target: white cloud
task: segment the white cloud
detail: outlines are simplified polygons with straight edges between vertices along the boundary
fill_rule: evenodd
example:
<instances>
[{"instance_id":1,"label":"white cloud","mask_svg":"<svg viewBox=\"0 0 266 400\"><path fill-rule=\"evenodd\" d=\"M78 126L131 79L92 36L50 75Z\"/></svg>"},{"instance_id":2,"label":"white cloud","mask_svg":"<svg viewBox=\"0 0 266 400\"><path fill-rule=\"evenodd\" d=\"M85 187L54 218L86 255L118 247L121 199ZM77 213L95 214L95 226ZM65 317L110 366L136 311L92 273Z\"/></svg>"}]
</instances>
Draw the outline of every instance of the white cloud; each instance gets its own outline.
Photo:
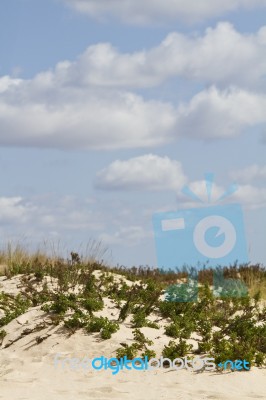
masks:
<instances>
[{"instance_id":1,"label":"white cloud","mask_svg":"<svg viewBox=\"0 0 266 400\"><path fill-rule=\"evenodd\" d=\"M177 196L178 207L184 208L205 207L236 202L249 209L261 208L266 206L266 189L249 184L236 185L236 190L227 196L223 197L227 190L213 182L210 199L209 199L205 180L195 181L189 183L180 162L172 160L167 157L161 157L151 154L133 158L123 161L117 160L98 173L95 187L106 190L146 190L150 191L159 190L172 190L176 192ZM182 192L183 186L188 186L191 192L195 194L200 201L194 199Z\"/></svg>"},{"instance_id":2,"label":"white cloud","mask_svg":"<svg viewBox=\"0 0 266 400\"><path fill-rule=\"evenodd\" d=\"M187 103L175 108L171 104L153 100L145 101L142 97L132 93L106 89L79 87L63 87L47 88L45 82L41 81L42 85L34 81L25 81L6 91L0 95L0 145L9 146L40 147L66 149L110 149L158 146L169 142L181 136L186 136L212 139L237 136L244 129L266 122L266 95L234 88L222 91L214 86L197 94Z\"/></svg>"},{"instance_id":3,"label":"white cloud","mask_svg":"<svg viewBox=\"0 0 266 400\"><path fill-rule=\"evenodd\" d=\"M168 157L161 157L150 154L132 158L125 161L117 160L112 163L106 168L98 172L95 184L97 188L108 190L173 190L177 190L183 187L186 181L186 179L181 164L177 161L170 160Z\"/></svg>"},{"instance_id":4,"label":"white cloud","mask_svg":"<svg viewBox=\"0 0 266 400\"><path fill-rule=\"evenodd\" d=\"M231 88L220 92L216 87L212 87L207 90L201 92L194 96L188 104L180 105L178 110L177 125L177 131L183 135L187 136L210 139L233 137L238 135L244 129L266 122L266 95L249 92L236 88Z\"/></svg>"},{"instance_id":5,"label":"white cloud","mask_svg":"<svg viewBox=\"0 0 266 400\"><path fill-rule=\"evenodd\" d=\"M25 82L6 92L0 98L0 145L47 147L66 149L70 148L105 149L139 147L159 145L167 141L167 137L173 130L175 123L175 117L174 108L169 104L158 101L144 101L141 96L126 92L93 90L88 88L51 88L43 82L36 84L36 79L31 82ZM38 77L38 81L42 79Z\"/></svg>"},{"instance_id":6,"label":"white cloud","mask_svg":"<svg viewBox=\"0 0 266 400\"><path fill-rule=\"evenodd\" d=\"M259 188L252 185L239 185L239 187L238 191L234 194L233 198L238 202L247 208L254 209L262 208L266 207L266 189L264 188Z\"/></svg>"},{"instance_id":7,"label":"white cloud","mask_svg":"<svg viewBox=\"0 0 266 400\"><path fill-rule=\"evenodd\" d=\"M7 224L14 223L21 224L27 221L28 218L31 211L33 211L32 207L30 205L26 204L23 203L23 198L19 197L0 197L0 220L1 224Z\"/></svg>"},{"instance_id":8,"label":"white cloud","mask_svg":"<svg viewBox=\"0 0 266 400\"><path fill-rule=\"evenodd\" d=\"M23 81L20 79L15 79L7 75L0 77L0 94L6 92L7 90L12 88L12 86L20 85L19 84Z\"/></svg>"},{"instance_id":9,"label":"white cloud","mask_svg":"<svg viewBox=\"0 0 266 400\"><path fill-rule=\"evenodd\" d=\"M87 86L91 85L103 87L137 87L142 88L156 86L162 83L169 78L180 76L184 78L211 83L225 87L229 85L238 85L242 87L262 89L266 87L266 26L261 28L254 34L244 34L237 32L231 24L226 22L221 22L214 28L208 28L203 35L186 35L175 32L170 34L157 46L151 49L132 53L121 53L109 43L101 43L88 47L84 53L79 56L76 62L62 62L57 65L54 74L50 72L39 75L35 80L35 84L39 84L67 86Z\"/></svg>"},{"instance_id":10,"label":"white cloud","mask_svg":"<svg viewBox=\"0 0 266 400\"><path fill-rule=\"evenodd\" d=\"M259 181L266 182L266 165L262 166L261 166L254 164L240 170L234 171L231 173L231 177L240 183L250 183L255 181L255 180Z\"/></svg>"},{"instance_id":11,"label":"white cloud","mask_svg":"<svg viewBox=\"0 0 266 400\"><path fill-rule=\"evenodd\" d=\"M266 0L199 0L201 1L189 0L185 1L181 0L118 0L62 0L67 4L71 6L77 10L90 16L99 18L113 16L127 22L140 24L153 22L160 23L167 20L178 20L190 22L201 21L209 18L214 17L242 8L266 7Z\"/></svg>"},{"instance_id":12,"label":"white cloud","mask_svg":"<svg viewBox=\"0 0 266 400\"><path fill-rule=\"evenodd\" d=\"M207 30L205 36L191 38L178 34L170 34L162 44L150 51L123 55L120 54L107 43L89 47L75 62L65 61L58 63L54 70L42 72L30 80L17 79L6 76L0 78L0 145L68 149L97 149L144 148L162 145L183 136L212 139L236 136L245 129L266 122L266 96L262 90L266 85L266 79L260 80L266 68L266 26L255 35L244 36L238 33L228 23L221 23L214 29ZM216 82L217 84L197 94L188 102L177 106L158 100L146 100L141 96L131 92L126 87L143 87L161 84L167 78L179 75L183 77ZM242 84L247 87L240 89L232 85L225 89L222 86L231 82Z\"/></svg>"}]
</instances>

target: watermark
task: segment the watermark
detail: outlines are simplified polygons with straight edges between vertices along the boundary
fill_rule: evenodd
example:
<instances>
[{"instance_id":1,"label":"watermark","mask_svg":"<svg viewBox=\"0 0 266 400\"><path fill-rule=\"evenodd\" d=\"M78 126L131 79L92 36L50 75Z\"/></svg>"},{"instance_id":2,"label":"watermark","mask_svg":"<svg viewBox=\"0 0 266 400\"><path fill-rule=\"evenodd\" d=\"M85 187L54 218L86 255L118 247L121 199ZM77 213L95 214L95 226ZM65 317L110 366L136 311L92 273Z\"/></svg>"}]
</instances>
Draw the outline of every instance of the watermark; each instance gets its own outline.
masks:
<instances>
[{"instance_id":1,"label":"watermark","mask_svg":"<svg viewBox=\"0 0 266 400\"><path fill-rule=\"evenodd\" d=\"M77 357L65 357L59 353L54 356L54 367L58 369L77 371L101 371L108 370L112 371L112 375L117 375L120 371L125 370L130 371L134 370L141 371L151 371L165 368L169 368L178 371L184 369L194 372L203 370L210 371L214 371L223 369L225 370L229 369L234 370L249 370L249 363L245 360L236 360L234 361L228 360L224 363L216 365L213 357L182 357L171 360L168 358L150 358L149 360L147 356L143 358L135 358L131 361L125 356L122 358L107 358L103 356L94 358L84 357L81 358Z\"/></svg>"},{"instance_id":2,"label":"watermark","mask_svg":"<svg viewBox=\"0 0 266 400\"><path fill-rule=\"evenodd\" d=\"M217 366L221 369L227 370L228 369L240 371L244 370L249 371L250 369L249 365L251 364L248 361L244 360L237 360L233 361L231 360L227 360L223 363L219 363Z\"/></svg>"},{"instance_id":3,"label":"watermark","mask_svg":"<svg viewBox=\"0 0 266 400\"><path fill-rule=\"evenodd\" d=\"M206 190L208 197L208 204L203 204L202 207L189 209L182 209L170 212L157 213L153 215L153 222L157 256L157 263L159 268L164 271L171 270L182 270L186 265L189 271L188 282L180 287L184 293L177 297L175 301L192 301L196 299L197 295L197 273L202 267L207 265L214 270L214 285L215 289L224 288L227 283L220 269L226 266L234 265L236 261L240 264L248 264L248 256L245 235L243 213L240 204L236 204L212 205L213 174L205 174ZM217 201L222 201L237 190L237 186L234 183ZM200 198L187 187L184 187L182 191L192 199L204 203ZM184 288L187 290L193 289L194 295L185 296ZM234 295L234 291L229 288L228 293ZM243 287L245 294L246 292L245 287Z\"/></svg>"}]
</instances>

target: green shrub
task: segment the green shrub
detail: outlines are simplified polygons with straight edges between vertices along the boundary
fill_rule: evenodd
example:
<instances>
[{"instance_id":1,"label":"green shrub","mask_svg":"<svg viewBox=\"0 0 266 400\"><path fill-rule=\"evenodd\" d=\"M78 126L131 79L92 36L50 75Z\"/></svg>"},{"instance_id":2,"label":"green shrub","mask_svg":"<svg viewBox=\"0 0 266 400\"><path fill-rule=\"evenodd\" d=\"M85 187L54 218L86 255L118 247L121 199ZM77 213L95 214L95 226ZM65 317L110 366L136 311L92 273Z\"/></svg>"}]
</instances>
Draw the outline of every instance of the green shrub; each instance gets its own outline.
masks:
<instances>
[{"instance_id":1,"label":"green shrub","mask_svg":"<svg viewBox=\"0 0 266 400\"><path fill-rule=\"evenodd\" d=\"M174 341L170 341L167 347L165 345L162 353L163 357L168 358L171 360L173 360L176 358L183 357L190 353L192 349L193 346L189 344L185 343L187 342L181 339L177 345Z\"/></svg>"},{"instance_id":2,"label":"green shrub","mask_svg":"<svg viewBox=\"0 0 266 400\"><path fill-rule=\"evenodd\" d=\"M165 333L166 335L171 337L176 338L180 337L181 329L180 331L180 326L176 323L172 323L165 328Z\"/></svg>"},{"instance_id":3,"label":"green shrub","mask_svg":"<svg viewBox=\"0 0 266 400\"><path fill-rule=\"evenodd\" d=\"M75 312L70 318L64 321L65 326L68 328L76 330L82 328L86 325L88 321L88 317L81 312Z\"/></svg>"},{"instance_id":4,"label":"green shrub","mask_svg":"<svg viewBox=\"0 0 266 400\"><path fill-rule=\"evenodd\" d=\"M134 343L131 345L126 344L122 347L121 347L116 350L116 358L121 359L119 358L127 357L127 359L131 360L137 357L139 349L138 344L136 343Z\"/></svg>"},{"instance_id":5,"label":"green shrub","mask_svg":"<svg viewBox=\"0 0 266 400\"><path fill-rule=\"evenodd\" d=\"M87 298L82 301L82 305L88 312L89 310L90 315L92 315L92 312L95 311L99 311L103 309L104 305L103 301L101 299L93 298Z\"/></svg>"},{"instance_id":6,"label":"green shrub","mask_svg":"<svg viewBox=\"0 0 266 400\"><path fill-rule=\"evenodd\" d=\"M142 355L143 359L146 355L150 358L154 358L156 355L154 351L150 349L147 348L147 345L152 345L153 343L151 340L147 339L143 333L138 329L135 329L133 332L135 342L131 345L124 344L123 347L120 348L116 350L116 357L119 358L123 358L121 357L127 356L127 358L131 360L134 358L136 358L139 352L142 351L141 357Z\"/></svg>"},{"instance_id":7,"label":"green shrub","mask_svg":"<svg viewBox=\"0 0 266 400\"><path fill-rule=\"evenodd\" d=\"M146 345L151 345L154 343L151 340L147 339L143 333L138 329L135 329L133 332L134 340L138 343L140 348L146 347Z\"/></svg>"},{"instance_id":8,"label":"green shrub","mask_svg":"<svg viewBox=\"0 0 266 400\"><path fill-rule=\"evenodd\" d=\"M195 321L190 320L191 316L183 315L185 316L174 317L174 322L173 322L165 328L165 333L169 336L176 338L182 337L184 339L189 339L193 331L196 330L196 326Z\"/></svg>"},{"instance_id":9,"label":"green shrub","mask_svg":"<svg viewBox=\"0 0 266 400\"><path fill-rule=\"evenodd\" d=\"M4 338L7 334L8 333L4 330L0 330L0 342L1 344Z\"/></svg>"},{"instance_id":10,"label":"green shrub","mask_svg":"<svg viewBox=\"0 0 266 400\"><path fill-rule=\"evenodd\" d=\"M101 332L101 338L106 340L107 339L111 338L111 335L119 330L119 326L118 323L109 321L108 318L100 317L92 317L86 326L86 331L89 333L97 332Z\"/></svg>"},{"instance_id":11,"label":"green shrub","mask_svg":"<svg viewBox=\"0 0 266 400\"><path fill-rule=\"evenodd\" d=\"M149 320L145 318L145 314L144 310L140 310L135 314L133 316L132 322L132 326L135 328L148 327L156 329L159 329L159 325L154 322L150 321Z\"/></svg>"},{"instance_id":12,"label":"green shrub","mask_svg":"<svg viewBox=\"0 0 266 400\"><path fill-rule=\"evenodd\" d=\"M149 349L145 349L141 355L142 358L147 357L148 357L148 361L149 360L153 358L156 358L156 352L153 350Z\"/></svg>"},{"instance_id":13,"label":"green shrub","mask_svg":"<svg viewBox=\"0 0 266 400\"><path fill-rule=\"evenodd\" d=\"M23 296L22 294L19 294L15 296L2 292L1 294L0 292L0 307L4 312L5 313L4 317L0 317L0 327L1 327L6 325L14 319L26 312L31 305L31 301Z\"/></svg>"},{"instance_id":14,"label":"green shrub","mask_svg":"<svg viewBox=\"0 0 266 400\"><path fill-rule=\"evenodd\" d=\"M57 293L55 300L47 307L45 307L41 308L45 311L52 311L58 314L65 314L70 308L75 309L76 307L76 296L72 294L68 295L67 295L60 293L58 295Z\"/></svg>"}]
</instances>

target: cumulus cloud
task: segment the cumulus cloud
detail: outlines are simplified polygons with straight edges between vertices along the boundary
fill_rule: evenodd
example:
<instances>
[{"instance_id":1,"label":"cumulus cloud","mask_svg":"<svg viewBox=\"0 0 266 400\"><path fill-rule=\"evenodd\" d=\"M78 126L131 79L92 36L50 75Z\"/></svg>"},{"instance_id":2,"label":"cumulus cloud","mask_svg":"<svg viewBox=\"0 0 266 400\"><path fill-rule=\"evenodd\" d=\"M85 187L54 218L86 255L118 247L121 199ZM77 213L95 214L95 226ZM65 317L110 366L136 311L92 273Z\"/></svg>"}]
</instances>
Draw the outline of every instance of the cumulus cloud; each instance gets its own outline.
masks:
<instances>
[{"instance_id":1,"label":"cumulus cloud","mask_svg":"<svg viewBox=\"0 0 266 400\"><path fill-rule=\"evenodd\" d=\"M45 81L46 77L39 76L31 81L25 81L6 91L0 95L0 144L8 146L22 146L49 147L65 149L71 148L100 149L143 147L159 145L167 141L167 137L173 130L175 123L175 113L172 105L155 100L145 101L142 97L129 92L109 91L87 88L72 87L72 88L51 86Z\"/></svg>"},{"instance_id":2,"label":"cumulus cloud","mask_svg":"<svg viewBox=\"0 0 266 400\"><path fill-rule=\"evenodd\" d=\"M260 166L256 164L254 164L240 170L233 171L231 174L231 177L240 183L250 183L254 181L259 181L266 182L266 166L264 165Z\"/></svg>"},{"instance_id":3,"label":"cumulus cloud","mask_svg":"<svg viewBox=\"0 0 266 400\"><path fill-rule=\"evenodd\" d=\"M202 21L212 17L222 15L228 12L243 8L266 7L266 0L203 0L199 1L191 0L184 1L180 0L144 0L146 1L137 0L61 0L78 11L89 15L96 18L113 16L127 22L141 24L153 22L160 23L171 20L173 21L178 20L190 22Z\"/></svg>"},{"instance_id":4,"label":"cumulus cloud","mask_svg":"<svg viewBox=\"0 0 266 400\"><path fill-rule=\"evenodd\" d=\"M247 208L253 209L262 208L266 207L266 189L253 186L254 185L239 185L239 190L235 193L233 198L238 202L243 205Z\"/></svg>"},{"instance_id":5,"label":"cumulus cloud","mask_svg":"<svg viewBox=\"0 0 266 400\"><path fill-rule=\"evenodd\" d=\"M132 93L88 88L69 87L51 88L43 87L34 80L29 82L25 81L7 90L0 95L0 145L68 149L111 149L158 146L167 143L181 136L213 139L236 136L244 129L266 122L266 95L233 88L226 90L220 90L213 86L197 94L188 102L175 107L169 103L152 100L145 101L141 96Z\"/></svg>"},{"instance_id":6,"label":"cumulus cloud","mask_svg":"<svg viewBox=\"0 0 266 400\"><path fill-rule=\"evenodd\" d=\"M180 162L171 160L167 157L161 157L151 154L136 157L123 161L117 160L112 163L106 168L98 172L95 184L96 188L108 190L178 190L186 183L186 177L181 166Z\"/></svg>"},{"instance_id":7,"label":"cumulus cloud","mask_svg":"<svg viewBox=\"0 0 266 400\"><path fill-rule=\"evenodd\" d=\"M9 76L2 76L4 77L0 77L0 93L3 93L15 86L20 84L23 81L20 79L16 79L12 78Z\"/></svg>"},{"instance_id":8,"label":"cumulus cloud","mask_svg":"<svg viewBox=\"0 0 266 400\"><path fill-rule=\"evenodd\" d=\"M249 92L233 87L226 90L220 91L214 86L195 95L190 102L179 106L176 126L178 132L182 132L182 135L201 138L212 139L231 137L239 135L243 129L251 127L266 122L266 95Z\"/></svg>"},{"instance_id":9,"label":"cumulus cloud","mask_svg":"<svg viewBox=\"0 0 266 400\"><path fill-rule=\"evenodd\" d=\"M203 35L186 35L175 32L170 34L156 47L131 53L121 53L109 43L102 43L90 46L78 58L75 62L60 62L53 73L40 74L35 80L36 84L41 81L51 85L79 86L130 87L146 88L159 85L169 78L180 76L186 79L192 79L218 85L224 87L232 84L250 88L266 88L266 27L260 28L258 32L253 34L245 34L237 32L231 24L226 22L221 22L214 28L207 28Z\"/></svg>"},{"instance_id":10,"label":"cumulus cloud","mask_svg":"<svg viewBox=\"0 0 266 400\"><path fill-rule=\"evenodd\" d=\"M0 78L0 145L68 149L78 148L91 149L144 148L162 145L183 136L212 139L236 136L245 129L265 122L266 96L263 91L266 84L266 79L262 79L266 66L266 26L255 35L242 35L236 32L230 24L222 23L214 29L208 29L203 37L188 37L175 33L170 35L157 47L148 51L130 54L121 54L108 44L101 44L89 47L84 53L73 62L65 61L58 63L53 70L45 71L28 80L18 79L7 76ZM147 100L142 96L131 91L133 86L142 88L161 84L164 80L174 76L179 76L206 81L215 81L215 84L197 94L187 102L175 106L170 103L157 100ZM235 86L242 83L241 89ZM232 82L236 83L227 87Z\"/></svg>"},{"instance_id":11,"label":"cumulus cloud","mask_svg":"<svg viewBox=\"0 0 266 400\"><path fill-rule=\"evenodd\" d=\"M189 183L182 166L179 161L172 160L167 157L161 157L150 154L132 158L124 161L116 160L107 167L98 172L95 187L99 189L108 190L148 190L146 191L172 190L176 192L178 206L182 208L192 208L196 207L237 202L248 208L260 208L266 206L266 189L249 184L233 185L234 189L230 195L224 196L228 189L213 183L211 193L211 197L209 198L205 180L193 181ZM195 194L194 198L183 192L183 187L188 187L191 193ZM261 177L256 168L257 176ZM253 170L253 177L256 175Z\"/></svg>"}]
</instances>

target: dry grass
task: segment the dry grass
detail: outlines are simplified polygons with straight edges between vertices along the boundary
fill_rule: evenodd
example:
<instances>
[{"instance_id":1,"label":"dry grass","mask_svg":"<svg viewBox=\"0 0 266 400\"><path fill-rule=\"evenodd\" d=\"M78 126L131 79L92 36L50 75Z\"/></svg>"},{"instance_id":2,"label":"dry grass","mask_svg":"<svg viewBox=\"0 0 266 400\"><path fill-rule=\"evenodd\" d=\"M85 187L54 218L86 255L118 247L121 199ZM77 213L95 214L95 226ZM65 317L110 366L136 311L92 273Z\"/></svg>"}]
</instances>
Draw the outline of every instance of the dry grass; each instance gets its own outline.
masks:
<instances>
[{"instance_id":1,"label":"dry grass","mask_svg":"<svg viewBox=\"0 0 266 400\"><path fill-rule=\"evenodd\" d=\"M104 258L108 253L108 248L103 246L101 242L90 240L86 246L83 246L83 252L79 253L82 247L78 248L78 252L70 252L67 258L62 258L62 247L59 242L57 244L45 242L43 248L30 253L26 246L19 243L14 244L10 242L0 251L0 275L4 275L11 276L20 273L34 273L48 267L50 269L59 263L67 267L77 262L85 266L95 264L100 269L121 274L133 281L142 279L144 281L150 279L165 286L178 283L180 279L184 281L189 275L188 270L174 270L164 271L146 266L132 267L128 268L123 266L111 267L104 262ZM248 288L249 293L252 297L260 291L261 298L266 299L266 270L263 265L257 264L255 265L245 265L239 266L235 265L228 267L222 269L224 278L229 279L241 280ZM213 285L213 280L214 270L210 268L199 271L198 276L198 280L200 284L207 283Z\"/></svg>"}]
</instances>

